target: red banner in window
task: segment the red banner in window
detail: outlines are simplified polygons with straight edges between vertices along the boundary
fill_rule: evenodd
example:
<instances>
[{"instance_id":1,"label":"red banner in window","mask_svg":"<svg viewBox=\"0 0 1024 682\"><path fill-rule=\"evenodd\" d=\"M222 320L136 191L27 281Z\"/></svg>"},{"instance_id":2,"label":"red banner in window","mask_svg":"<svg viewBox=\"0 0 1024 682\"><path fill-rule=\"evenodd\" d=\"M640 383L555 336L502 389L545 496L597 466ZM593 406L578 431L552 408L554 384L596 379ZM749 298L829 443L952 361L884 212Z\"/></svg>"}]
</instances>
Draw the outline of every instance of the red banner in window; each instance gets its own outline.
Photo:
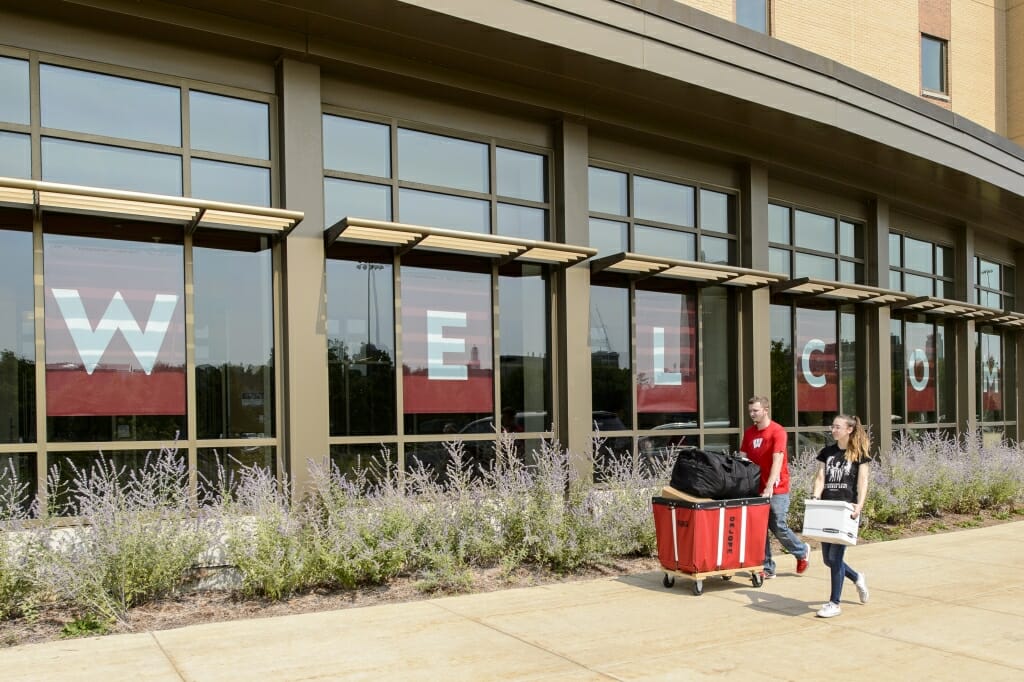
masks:
<instances>
[{"instance_id":1,"label":"red banner in window","mask_svg":"<svg viewBox=\"0 0 1024 682\"><path fill-rule=\"evenodd\" d=\"M907 323L906 328L906 402L908 412L936 412L936 354L934 325L915 323Z\"/></svg>"},{"instance_id":2,"label":"red banner in window","mask_svg":"<svg viewBox=\"0 0 1024 682\"><path fill-rule=\"evenodd\" d=\"M693 297L677 293L655 292L638 290L636 294L637 392L637 411L643 413L697 412L695 304Z\"/></svg>"},{"instance_id":3,"label":"red banner in window","mask_svg":"<svg viewBox=\"0 0 1024 682\"><path fill-rule=\"evenodd\" d=\"M44 239L47 415L54 416L184 415L186 406L183 268L183 250L180 245L153 244L50 234Z\"/></svg>"},{"instance_id":4,"label":"red banner in window","mask_svg":"<svg viewBox=\"0 0 1024 682\"><path fill-rule=\"evenodd\" d=\"M821 412L838 411L838 349L835 312L804 309L797 309L797 343L795 348L798 412Z\"/></svg>"},{"instance_id":5,"label":"red banner in window","mask_svg":"<svg viewBox=\"0 0 1024 682\"><path fill-rule=\"evenodd\" d=\"M408 414L493 412L492 325L491 319L490 278L484 274L402 267L402 334L404 410Z\"/></svg>"}]
</instances>

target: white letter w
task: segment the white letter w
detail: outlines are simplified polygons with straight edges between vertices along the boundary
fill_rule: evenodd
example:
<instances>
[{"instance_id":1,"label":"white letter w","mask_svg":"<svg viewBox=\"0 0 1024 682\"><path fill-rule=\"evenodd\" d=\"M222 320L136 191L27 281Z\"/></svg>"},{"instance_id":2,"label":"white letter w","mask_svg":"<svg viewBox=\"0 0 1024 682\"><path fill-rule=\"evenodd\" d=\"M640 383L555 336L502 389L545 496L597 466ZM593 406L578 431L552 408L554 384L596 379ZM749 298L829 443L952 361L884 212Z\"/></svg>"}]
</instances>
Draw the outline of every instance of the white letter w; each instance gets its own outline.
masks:
<instances>
[{"instance_id":1,"label":"white letter w","mask_svg":"<svg viewBox=\"0 0 1024 682\"><path fill-rule=\"evenodd\" d=\"M52 291L87 373L91 375L100 361L116 331L120 330L145 373L151 374L178 301L178 295L156 294L145 331L142 331L119 291L114 294L105 312L93 330L77 289L53 289Z\"/></svg>"}]
</instances>

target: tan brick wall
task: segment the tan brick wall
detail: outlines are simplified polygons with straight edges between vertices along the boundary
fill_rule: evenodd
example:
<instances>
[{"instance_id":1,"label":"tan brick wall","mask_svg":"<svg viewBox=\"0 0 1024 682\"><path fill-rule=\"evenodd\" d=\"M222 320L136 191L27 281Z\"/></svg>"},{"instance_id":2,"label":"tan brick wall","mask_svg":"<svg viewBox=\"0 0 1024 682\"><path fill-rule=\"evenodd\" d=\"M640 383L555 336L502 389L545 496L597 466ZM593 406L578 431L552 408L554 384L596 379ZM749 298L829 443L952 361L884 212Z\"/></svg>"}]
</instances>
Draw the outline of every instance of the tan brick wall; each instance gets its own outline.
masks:
<instances>
[{"instance_id":1,"label":"tan brick wall","mask_svg":"<svg viewBox=\"0 0 1024 682\"><path fill-rule=\"evenodd\" d=\"M708 13L730 21L735 21L735 5L734 0L683 0L683 4L685 4Z\"/></svg>"},{"instance_id":2,"label":"tan brick wall","mask_svg":"<svg viewBox=\"0 0 1024 682\"><path fill-rule=\"evenodd\" d=\"M919 57L918 0L859 0L853 3L846 0L776 0L774 4L775 34L778 38L835 60L904 90L919 94Z\"/></svg>"},{"instance_id":3,"label":"tan brick wall","mask_svg":"<svg viewBox=\"0 0 1024 682\"><path fill-rule=\"evenodd\" d=\"M1000 134L1006 133L1005 106L1005 2L1001 0L953 0L951 7L951 32L949 54L949 68L950 90L953 111Z\"/></svg>"},{"instance_id":4,"label":"tan brick wall","mask_svg":"<svg viewBox=\"0 0 1024 682\"><path fill-rule=\"evenodd\" d=\"M1024 147L1024 0L1008 0L1006 16L1006 75L1007 129L1006 136Z\"/></svg>"},{"instance_id":5,"label":"tan brick wall","mask_svg":"<svg viewBox=\"0 0 1024 682\"><path fill-rule=\"evenodd\" d=\"M919 0L919 19L920 31L934 37L950 40L950 16L951 4L950 0Z\"/></svg>"}]
</instances>

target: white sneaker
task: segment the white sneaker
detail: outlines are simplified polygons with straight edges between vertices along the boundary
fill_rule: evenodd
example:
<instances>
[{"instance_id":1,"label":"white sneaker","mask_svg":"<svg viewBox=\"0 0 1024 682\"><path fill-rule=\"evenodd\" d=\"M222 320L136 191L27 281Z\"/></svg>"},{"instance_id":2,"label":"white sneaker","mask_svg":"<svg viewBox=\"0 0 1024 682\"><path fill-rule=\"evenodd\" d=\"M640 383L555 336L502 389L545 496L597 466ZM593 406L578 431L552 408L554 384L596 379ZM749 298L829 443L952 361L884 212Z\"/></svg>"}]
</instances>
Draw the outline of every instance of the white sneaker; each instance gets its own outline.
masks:
<instances>
[{"instance_id":1,"label":"white sneaker","mask_svg":"<svg viewBox=\"0 0 1024 682\"><path fill-rule=\"evenodd\" d=\"M858 578L855 583L856 587L861 603L864 604L868 603L869 597L869 591L866 582L866 575L862 572L858 574Z\"/></svg>"},{"instance_id":2,"label":"white sneaker","mask_svg":"<svg viewBox=\"0 0 1024 682\"><path fill-rule=\"evenodd\" d=\"M830 618L841 614L841 607L837 604L830 602L823 605L817 612L816 616L823 618Z\"/></svg>"}]
</instances>

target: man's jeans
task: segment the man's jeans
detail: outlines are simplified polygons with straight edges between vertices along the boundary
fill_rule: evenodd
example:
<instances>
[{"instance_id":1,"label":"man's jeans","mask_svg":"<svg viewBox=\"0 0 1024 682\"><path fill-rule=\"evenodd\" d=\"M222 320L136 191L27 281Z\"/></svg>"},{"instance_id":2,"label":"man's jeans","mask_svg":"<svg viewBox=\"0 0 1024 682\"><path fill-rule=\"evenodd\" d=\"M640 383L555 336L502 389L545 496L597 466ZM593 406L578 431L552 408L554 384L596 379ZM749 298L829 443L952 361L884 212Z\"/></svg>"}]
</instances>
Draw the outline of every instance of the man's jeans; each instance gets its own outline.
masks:
<instances>
[{"instance_id":1,"label":"man's jeans","mask_svg":"<svg viewBox=\"0 0 1024 682\"><path fill-rule=\"evenodd\" d=\"M806 558L810 549L809 545L799 540L788 526L787 517L790 504L790 497L788 493L780 494L776 493L771 496L770 501L768 528L770 532L766 537L764 565L764 570L769 573L775 573L776 565L772 557L771 546L771 533L775 536L786 550L797 558Z\"/></svg>"}]
</instances>

